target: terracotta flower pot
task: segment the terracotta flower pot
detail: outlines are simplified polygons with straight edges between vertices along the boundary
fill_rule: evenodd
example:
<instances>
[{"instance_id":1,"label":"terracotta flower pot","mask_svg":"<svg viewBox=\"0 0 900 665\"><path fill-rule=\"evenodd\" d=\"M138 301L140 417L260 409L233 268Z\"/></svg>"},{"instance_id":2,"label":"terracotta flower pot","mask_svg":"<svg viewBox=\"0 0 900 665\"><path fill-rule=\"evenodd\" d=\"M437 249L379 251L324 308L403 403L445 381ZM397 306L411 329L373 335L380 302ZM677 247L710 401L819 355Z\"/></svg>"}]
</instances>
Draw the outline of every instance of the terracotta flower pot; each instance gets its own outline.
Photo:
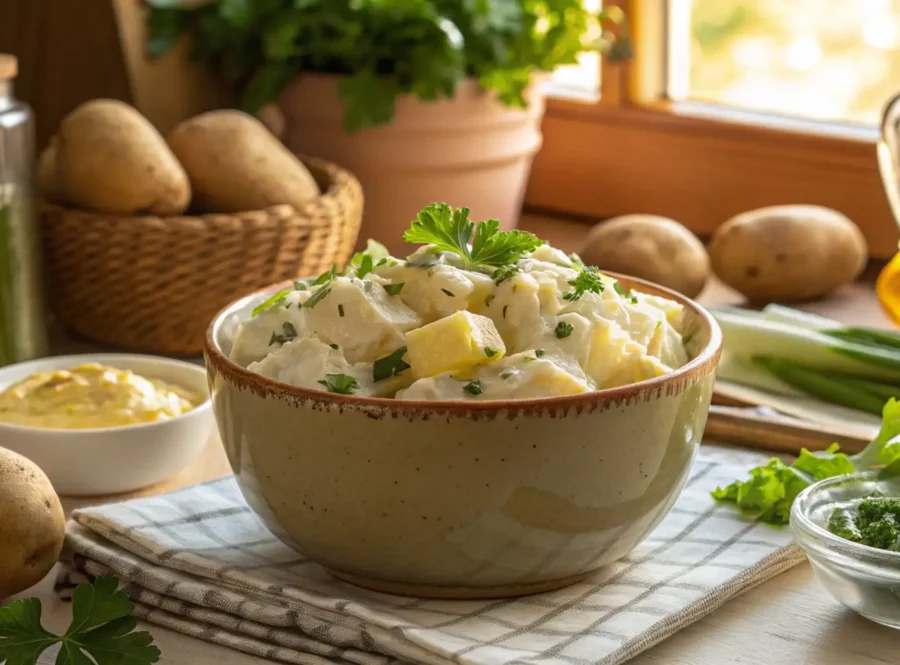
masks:
<instances>
[{"instance_id":1,"label":"terracotta flower pot","mask_svg":"<svg viewBox=\"0 0 900 665\"><path fill-rule=\"evenodd\" d=\"M365 205L360 244L370 237L383 241L392 251L402 255L406 251L400 235L421 208L435 201L470 207L474 220L497 218L505 229L516 226L533 158L542 143L540 123L544 112L544 95L536 84L527 93L528 108L509 108L470 79L461 83L453 99L424 103L413 97L397 99L395 119L389 124L349 134L343 128L344 107L337 95L338 76L306 75L295 78L277 102L285 117L284 142L295 153L314 155L337 162L352 171L364 185Z\"/></svg>"}]
</instances>

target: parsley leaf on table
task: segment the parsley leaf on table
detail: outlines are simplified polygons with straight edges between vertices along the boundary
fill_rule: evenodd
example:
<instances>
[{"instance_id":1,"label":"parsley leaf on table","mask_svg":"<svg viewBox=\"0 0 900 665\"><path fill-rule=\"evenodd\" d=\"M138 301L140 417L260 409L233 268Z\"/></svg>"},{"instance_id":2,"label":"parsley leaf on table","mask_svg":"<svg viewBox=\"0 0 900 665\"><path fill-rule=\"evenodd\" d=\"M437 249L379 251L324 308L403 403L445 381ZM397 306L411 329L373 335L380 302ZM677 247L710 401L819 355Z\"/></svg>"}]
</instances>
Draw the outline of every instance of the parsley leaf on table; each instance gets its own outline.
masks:
<instances>
[{"instance_id":1,"label":"parsley leaf on table","mask_svg":"<svg viewBox=\"0 0 900 665\"><path fill-rule=\"evenodd\" d=\"M521 231L500 231L498 220L488 220L476 224L469 220L469 208L453 208L445 203L434 203L423 209L404 234L404 240L409 243L432 244L437 251L445 251L457 254L464 259L468 267L481 266L501 267L514 263L544 243L531 233Z\"/></svg>"},{"instance_id":2,"label":"parsley leaf on table","mask_svg":"<svg viewBox=\"0 0 900 665\"><path fill-rule=\"evenodd\" d=\"M827 450L816 453L803 449L791 466L776 458L771 459L766 465L752 469L748 480L738 480L725 487L719 487L710 493L714 498L735 504L744 514L764 522L775 524L788 524L791 505L801 491L818 480L900 463L900 403L893 398L885 404L882 417L882 425L877 437L858 454L849 456L840 452L837 444L832 444Z\"/></svg>"},{"instance_id":3,"label":"parsley leaf on table","mask_svg":"<svg viewBox=\"0 0 900 665\"><path fill-rule=\"evenodd\" d=\"M0 662L9 665L34 665L42 652L56 643L62 644L55 665L146 665L157 662L160 656L160 650L152 645L153 637L147 632L133 632L137 623L132 615L134 607L124 592L117 591L118 581L114 576L99 576L93 584L81 584L74 591L72 601L72 622L63 635L55 635L41 626L41 601L36 598L18 600L0 609Z\"/></svg>"}]
</instances>

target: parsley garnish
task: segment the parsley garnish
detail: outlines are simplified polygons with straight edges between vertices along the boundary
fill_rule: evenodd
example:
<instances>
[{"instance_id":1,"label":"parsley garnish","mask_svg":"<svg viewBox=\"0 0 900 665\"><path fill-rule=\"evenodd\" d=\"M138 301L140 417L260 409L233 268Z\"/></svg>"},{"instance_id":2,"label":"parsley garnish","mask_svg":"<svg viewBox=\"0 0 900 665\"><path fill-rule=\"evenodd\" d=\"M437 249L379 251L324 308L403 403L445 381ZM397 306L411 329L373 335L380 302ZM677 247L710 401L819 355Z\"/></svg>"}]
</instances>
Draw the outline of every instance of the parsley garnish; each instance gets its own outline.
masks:
<instances>
[{"instance_id":1,"label":"parsley garnish","mask_svg":"<svg viewBox=\"0 0 900 665\"><path fill-rule=\"evenodd\" d=\"M501 371L500 377L501 379L506 380L510 378L516 373L515 370L509 369L502 372Z\"/></svg>"},{"instance_id":2,"label":"parsley garnish","mask_svg":"<svg viewBox=\"0 0 900 665\"><path fill-rule=\"evenodd\" d=\"M463 388L464 392L474 396L480 395L484 392L482 384L479 380L475 379L467 383Z\"/></svg>"},{"instance_id":3,"label":"parsley garnish","mask_svg":"<svg viewBox=\"0 0 900 665\"><path fill-rule=\"evenodd\" d=\"M495 294L491 293L486 296L484 301L485 307L489 307L495 297Z\"/></svg>"},{"instance_id":4,"label":"parsley garnish","mask_svg":"<svg viewBox=\"0 0 900 665\"><path fill-rule=\"evenodd\" d=\"M277 306L283 302L292 291L289 289L283 289L274 294L252 310L251 316L254 317Z\"/></svg>"},{"instance_id":5,"label":"parsley garnish","mask_svg":"<svg viewBox=\"0 0 900 665\"><path fill-rule=\"evenodd\" d=\"M342 317L346 316L345 315L344 309L342 304L339 304L338 307L339 316Z\"/></svg>"},{"instance_id":6,"label":"parsley garnish","mask_svg":"<svg viewBox=\"0 0 900 665\"><path fill-rule=\"evenodd\" d=\"M504 281L511 278L515 275L520 272L520 268L515 263L496 269L492 275L492 279L496 285L500 285Z\"/></svg>"},{"instance_id":7,"label":"parsley garnish","mask_svg":"<svg viewBox=\"0 0 900 665\"><path fill-rule=\"evenodd\" d=\"M545 350L543 349L536 349L535 351L535 355L538 359L539 358L543 357L545 354Z\"/></svg>"},{"instance_id":8,"label":"parsley garnish","mask_svg":"<svg viewBox=\"0 0 900 665\"><path fill-rule=\"evenodd\" d=\"M373 268L373 260L370 254L364 254L357 269L357 276L360 280L366 275L372 272Z\"/></svg>"},{"instance_id":9,"label":"parsley garnish","mask_svg":"<svg viewBox=\"0 0 900 665\"><path fill-rule=\"evenodd\" d=\"M284 344L289 341L297 337L297 331L294 325L291 322L287 321L282 324L283 334L272 333L269 343L270 346L276 343Z\"/></svg>"},{"instance_id":10,"label":"parsley garnish","mask_svg":"<svg viewBox=\"0 0 900 665\"><path fill-rule=\"evenodd\" d=\"M503 309L502 310L502 316L505 320L506 318L508 305L504 305Z\"/></svg>"},{"instance_id":11,"label":"parsley garnish","mask_svg":"<svg viewBox=\"0 0 900 665\"><path fill-rule=\"evenodd\" d=\"M373 366L373 378L375 382L378 382L396 375L410 367L403 359L407 349L406 347L401 347L394 352L382 358L375 360Z\"/></svg>"},{"instance_id":12,"label":"parsley garnish","mask_svg":"<svg viewBox=\"0 0 900 665\"><path fill-rule=\"evenodd\" d=\"M555 329L555 334L558 339L562 339L570 336L574 329L572 325L563 321L559 321Z\"/></svg>"},{"instance_id":13,"label":"parsley garnish","mask_svg":"<svg viewBox=\"0 0 900 665\"><path fill-rule=\"evenodd\" d=\"M329 283L328 285L322 286L309 298L303 303L303 306L309 308L313 308L331 292L331 286Z\"/></svg>"},{"instance_id":14,"label":"parsley garnish","mask_svg":"<svg viewBox=\"0 0 900 665\"><path fill-rule=\"evenodd\" d=\"M395 296L399 294L405 285L405 281L400 283L387 284L383 286L387 293L392 296Z\"/></svg>"},{"instance_id":15,"label":"parsley garnish","mask_svg":"<svg viewBox=\"0 0 900 665\"><path fill-rule=\"evenodd\" d=\"M104 575L96 578L94 584L81 584L74 590L72 600L72 621L64 634L57 635L46 630L41 624L41 601L35 598L17 600L0 609L0 662L16 665L30 665L36 663L40 654L56 643L61 643L61 649L55 661L56 665L82 665L95 663L99 665L145 665L157 662L160 656L160 650L152 644L154 638L147 632L133 632L137 622L132 615L134 607L124 592L117 591L118 581L114 576Z\"/></svg>"},{"instance_id":16,"label":"parsley garnish","mask_svg":"<svg viewBox=\"0 0 900 665\"><path fill-rule=\"evenodd\" d=\"M335 343L332 343L328 345L333 349L338 350L340 349L339 345Z\"/></svg>"},{"instance_id":17,"label":"parsley garnish","mask_svg":"<svg viewBox=\"0 0 900 665\"><path fill-rule=\"evenodd\" d=\"M446 295L450 297L455 297L455 295L450 291L448 289L442 288L441 291Z\"/></svg>"},{"instance_id":18,"label":"parsley garnish","mask_svg":"<svg viewBox=\"0 0 900 665\"><path fill-rule=\"evenodd\" d=\"M484 350L487 357L490 358L497 354L498 352L497 350L489 347L485 347Z\"/></svg>"},{"instance_id":19,"label":"parsley garnish","mask_svg":"<svg viewBox=\"0 0 900 665\"><path fill-rule=\"evenodd\" d=\"M326 374L325 380L319 380L318 383L326 387L330 392L347 395L353 394L358 387L358 383L355 377L343 374Z\"/></svg>"},{"instance_id":20,"label":"parsley garnish","mask_svg":"<svg viewBox=\"0 0 900 665\"><path fill-rule=\"evenodd\" d=\"M582 268L577 277L573 280L569 280L568 284L574 287L574 291L564 295L563 298L569 301L575 301L579 299L587 292L599 293L604 290L604 286L595 268L592 266Z\"/></svg>"},{"instance_id":21,"label":"parsley garnish","mask_svg":"<svg viewBox=\"0 0 900 665\"><path fill-rule=\"evenodd\" d=\"M636 295L632 294L630 301L631 304L638 304L639 302L638 298Z\"/></svg>"},{"instance_id":22,"label":"parsley garnish","mask_svg":"<svg viewBox=\"0 0 900 665\"><path fill-rule=\"evenodd\" d=\"M499 221L491 219L476 224L468 219L469 208L453 208L445 203L434 203L422 210L404 234L404 241L411 243L432 244L437 251L446 251L461 255L469 268L476 265L499 267L514 263L523 256L544 243L531 233L516 230L500 232Z\"/></svg>"}]
</instances>

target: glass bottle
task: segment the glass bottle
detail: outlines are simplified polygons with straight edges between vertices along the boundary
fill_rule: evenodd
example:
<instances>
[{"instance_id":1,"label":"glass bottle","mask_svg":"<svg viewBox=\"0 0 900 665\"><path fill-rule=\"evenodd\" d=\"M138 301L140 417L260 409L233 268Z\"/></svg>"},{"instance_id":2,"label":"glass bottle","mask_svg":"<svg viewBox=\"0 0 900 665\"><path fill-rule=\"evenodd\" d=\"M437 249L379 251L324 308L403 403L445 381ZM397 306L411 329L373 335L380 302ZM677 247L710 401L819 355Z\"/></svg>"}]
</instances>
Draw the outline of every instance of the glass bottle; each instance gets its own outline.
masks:
<instances>
[{"instance_id":1,"label":"glass bottle","mask_svg":"<svg viewBox=\"0 0 900 665\"><path fill-rule=\"evenodd\" d=\"M17 59L13 56L0 53L0 366L47 355L47 331L40 272L39 236L34 201L32 178L34 166L34 123L31 107L13 97L13 83L17 73Z\"/></svg>"}]
</instances>

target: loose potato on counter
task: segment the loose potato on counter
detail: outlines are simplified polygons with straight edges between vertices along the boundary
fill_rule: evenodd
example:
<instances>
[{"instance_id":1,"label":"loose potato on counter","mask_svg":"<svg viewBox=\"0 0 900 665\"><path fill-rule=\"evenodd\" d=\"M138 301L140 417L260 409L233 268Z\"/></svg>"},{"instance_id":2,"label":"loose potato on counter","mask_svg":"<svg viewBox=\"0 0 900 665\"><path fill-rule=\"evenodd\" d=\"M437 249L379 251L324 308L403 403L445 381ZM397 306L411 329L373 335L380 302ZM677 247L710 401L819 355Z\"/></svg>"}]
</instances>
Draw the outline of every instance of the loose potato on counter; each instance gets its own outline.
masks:
<instances>
[{"instance_id":1,"label":"loose potato on counter","mask_svg":"<svg viewBox=\"0 0 900 665\"><path fill-rule=\"evenodd\" d=\"M701 292L709 276L709 259L703 245L686 227L669 218L646 214L633 214L622 216L597 224L590 233L584 247L579 254L586 264L595 265L601 269L646 279L679 292L689 297L695 297Z\"/></svg>"},{"instance_id":2,"label":"loose potato on counter","mask_svg":"<svg viewBox=\"0 0 900 665\"><path fill-rule=\"evenodd\" d=\"M713 270L721 280L754 302L793 302L820 297L857 278L865 267L867 259L867 246L859 229L842 213L828 208L812 205L780 205L744 212L732 218L715 232L709 247Z\"/></svg>"},{"instance_id":3,"label":"loose potato on counter","mask_svg":"<svg viewBox=\"0 0 900 665\"><path fill-rule=\"evenodd\" d=\"M56 154L56 173L61 190L67 201L78 206L102 212L129 214L148 213L163 215L179 214L187 208L191 197L190 186L186 173L155 128L133 107L117 100L99 99L84 103L67 115L60 124Z\"/></svg>"},{"instance_id":4,"label":"loose potato on counter","mask_svg":"<svg viewBox=\"0 0 900 665\"><path fill-rule=\"evenodd\" d=\"M64 512L50 482L42 470L29 460L7 449L0 448L0 600L33 586L47 574L59 557L65 535Z\"/></svg>"},{"instance_id":5,"label":"loose potato on counter","mask_svg":"<svg viewBox=\"0 0 900 665\"><path fill-rule=\"evenodd\" d=\"M202 114L181 123L168 136L169 144L189 175L194 194L194 207L201 212L237 212L260 209L279 204L290 204L297 207L320 194L319 187L306 167L256 118L237 110L218 110Z\"/></svg>"}]
</instances>

